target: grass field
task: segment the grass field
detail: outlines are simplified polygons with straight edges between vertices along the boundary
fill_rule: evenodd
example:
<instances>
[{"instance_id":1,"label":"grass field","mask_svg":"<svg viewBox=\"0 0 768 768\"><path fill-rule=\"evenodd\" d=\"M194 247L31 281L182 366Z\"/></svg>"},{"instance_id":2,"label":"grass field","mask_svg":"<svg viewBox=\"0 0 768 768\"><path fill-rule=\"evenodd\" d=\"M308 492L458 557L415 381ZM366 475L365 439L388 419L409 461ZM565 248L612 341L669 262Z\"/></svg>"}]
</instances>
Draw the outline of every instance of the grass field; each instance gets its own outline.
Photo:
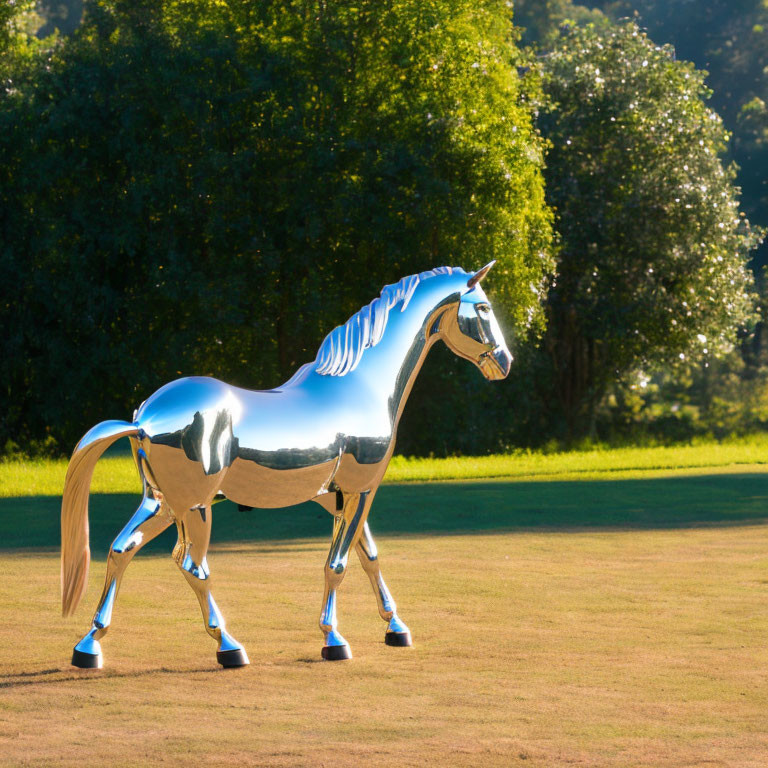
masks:
<instances>
[{"instance_id":1,"label":"grass field","mask_svg":"<svg viewBox=\"0 0 768 768\"><path fill-rule=\"evenodd\" d=\"M714 470L736 471L768 465L768 435L723 442L703 442L693 445L641 448L601 449L552 453L519 451L503 455L438 459L395 456L390 464L384 483L395 483L474 479L511 478L522 479L571 479L628 478L641 475L645 477L651 472L666 476L676 473L707 472ZM16 461L0 462L0 497L15 497L27 495L60 495L68 461L62 460ZM94 476L92 487L94 493L136 492L140 487L135 468L125 440L116 444L117 449L100 461Z\"/></svg>"},{"instance_id":2,"label":"grass field","mask_svg":"<svg viewBox=\"0 0 768 768\"><path fill-rule=\"evenodd\" d=\"M219 670L194 597L168 556L174 538L166 535L148 547L129 568L105 649L105 669L94 674L69 667L71 647L87 628L100 587L107 544L137 505L137 493L120 484L92 497L91 520L95 561L85 602L71 620L58 617L58 499L53 488L28 483L18 465L0 467L0 601L5 619L0 626L0 764L12 766L180 764L271 766L623 766L705 766L762 767L768 764L768 478L758 444L698 448L667 458L649 451L517 458L519 472L492 480L393 483L380 490L371 516L385 575L415 638L413 649L387 648L367 580L354 562L340 592L340 627L356 654L352 662L321 663L317 622L331 518L311 503L291 510L239 512L226 501L215 507L212 566L216 596L232 631L247 647L252 666L239 670ZM397 471L468 472L463 466L402 464ZM104 460L98 490L107 490L108 472L123 473L119 458Z\"/></svg>"}]
</instances>

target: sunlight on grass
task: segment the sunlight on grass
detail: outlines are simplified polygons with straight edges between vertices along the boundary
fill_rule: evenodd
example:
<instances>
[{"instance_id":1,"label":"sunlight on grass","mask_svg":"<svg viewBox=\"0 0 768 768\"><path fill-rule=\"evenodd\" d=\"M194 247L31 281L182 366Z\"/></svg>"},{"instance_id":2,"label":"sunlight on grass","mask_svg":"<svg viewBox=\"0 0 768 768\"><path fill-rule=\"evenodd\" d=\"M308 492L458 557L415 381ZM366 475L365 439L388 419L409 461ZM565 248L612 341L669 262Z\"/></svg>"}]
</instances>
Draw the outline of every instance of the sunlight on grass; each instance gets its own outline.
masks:
<instances>
[{"instance_id":1,"label":"sunlight on grass","mask_svg":"<svg viewBox=\"0 0 768 768\"><path fill-rule=\"evenodd\" d=\"M533 479L539 478L552 479L559 476L569 479L592 479L615 473L623 478L650 471L682 470L768 464L768 437L759 436L746 440L720 443L712 442L686 446L640 448L600 449L552 453L521 451L508 454L480 457L459 457L440 459L393 457L385 480L391 482L422 481L503 477Z\"/></svg>"},{"instance_id":2,"label":"sunlight on grass","mask_svg":"<svg viewBox=\"0 0 768 768\"><path fill-rule=\"evenodd\" d=\"M768 436L755 436L747 439L670 447L599 449L553 453L517 451L504 455L439 459L394 457L387 472L384 483L504 478L534 480L563 480L607 478L628 478L662 473L666 474L697 473L702 470L726 471L730 468L741 469L749 466L753 472L768 464ZM0 497L60 495L63 485L68 461L61 460L13 461L0 463ZM93 493L133 493L142 489L131 457L104 457L97 465L92 486Z\"/></svg>"},{"instance_id":3,"label":"sunlight on grass","mask_svg":"<svg viewBox=\"0 0 768 768\"><path fill-rule=\"evenodd\" d=\"M88 591L74 618L58 619L59 562L55 552L5 552L0 592L5 620L0 628L0 734L3 766L114 767L185 764L193 754L196 764L279 768L385 766L481 768L691 768L695 766L759 768L768 754L765 554L768 549L768 527L720 526L666 531L527 532L378 538L388 583L414 636L414 648L388 648L368 580L354 557L339 595L340 626L355 655L349 662L319 663L322 637L316 623L327 543L309 540L219 546L210 558L216 596L229 629L250 653L251 667L220 671L193 594L166 552L154 556L143 553L129 567L110 631L103 641L105 668L98 673L69 667L71 648L88 628L104 575L104 560L95 560Z\"/></svg>"}]
</instances>

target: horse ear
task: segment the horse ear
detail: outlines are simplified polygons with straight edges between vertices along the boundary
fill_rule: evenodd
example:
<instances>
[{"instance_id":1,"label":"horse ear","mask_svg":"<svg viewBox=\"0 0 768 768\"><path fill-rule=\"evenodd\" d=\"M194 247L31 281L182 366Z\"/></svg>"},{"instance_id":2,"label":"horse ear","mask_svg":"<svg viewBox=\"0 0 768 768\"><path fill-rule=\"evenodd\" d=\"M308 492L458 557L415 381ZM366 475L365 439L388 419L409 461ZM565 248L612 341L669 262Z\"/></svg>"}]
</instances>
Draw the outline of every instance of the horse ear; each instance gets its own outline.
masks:
<instances>
[{"instance_id":1,"label":"horse ear","mask_svg":"<svg viewBox=\"0 0 768 768\"><path fill-rule=\"evenodd\" d=\"M495 264L497 260L493 260L475 273L470 277L467 283L467 287L471 289L481 281Z\"/></svg>"}]
</instances>

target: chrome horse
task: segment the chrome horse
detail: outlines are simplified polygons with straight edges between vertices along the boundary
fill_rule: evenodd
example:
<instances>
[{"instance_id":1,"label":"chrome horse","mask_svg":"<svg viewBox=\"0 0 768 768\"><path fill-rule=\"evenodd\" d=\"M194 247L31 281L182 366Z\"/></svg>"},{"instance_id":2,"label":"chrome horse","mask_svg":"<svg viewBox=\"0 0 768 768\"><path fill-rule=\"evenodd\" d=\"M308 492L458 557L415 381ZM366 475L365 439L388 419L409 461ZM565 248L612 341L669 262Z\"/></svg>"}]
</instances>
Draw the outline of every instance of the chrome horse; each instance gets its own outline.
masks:
<instances>
[{"instance_id":1,"label":"chrome horse","mask_svg":"<svg viewBox=\"0 0 768 768\"><path fill-rule=\"evenodd\" d=\"M77 444L68 468L63 496L61 567L63 615L72 615L86 589L89 560L88 496L94 465L105 449L118 438L129 437L144 493L137 511L115 539L108 553L105 584L89 632L75 645L72 662L76 667L99 668L102 664L100 641L108 630L122 575L135 553L174 522L179 533L172 557L199 600L207 632L218 642L217 660L224 668L248 664L245 650L226 629L225 621L212 596L207 558L215 499L225 497L244 507L280 508L313 499L334 516L332 540L325 568L325 587L319 624L325 639L322 655L327 660L351 659L350 647L337 628L336 595L346 571L350 550L355 550L373 586L380 615L387 623L385 643L395 646L411 646L410 631L398 616L395 603L381 575L376 547L366 519L393 452L399 420L415 379L431 346L440 338L454 353L475 363L488 380L501 380L510 372L511 356L480 282L494 262L473 273L447 266L407 277L383 289L381 295L324 338L315 361L304 365L281 388L265 391L247 391L208 377L181 378L162 387L137 409L132 422L112 420L95 425Z\"/></svg>"}]
</instances>

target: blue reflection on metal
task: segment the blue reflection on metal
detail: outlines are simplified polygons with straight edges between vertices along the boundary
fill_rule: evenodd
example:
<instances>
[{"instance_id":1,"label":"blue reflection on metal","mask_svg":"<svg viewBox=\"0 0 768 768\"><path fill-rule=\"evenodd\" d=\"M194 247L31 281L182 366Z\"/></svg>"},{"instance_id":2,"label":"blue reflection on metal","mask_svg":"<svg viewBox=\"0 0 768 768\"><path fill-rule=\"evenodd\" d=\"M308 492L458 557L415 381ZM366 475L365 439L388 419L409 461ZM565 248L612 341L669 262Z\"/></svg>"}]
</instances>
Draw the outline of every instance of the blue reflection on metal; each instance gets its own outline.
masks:
<instances>
[{"instance_id":1,"label":"blue reflection on metal","mask_svg":"<svg viewBox=\"0 0 768 768\"><path fill-rule=\"evenodd\" d=\"M105 586L93 626L75 650L73 663L87 667L102 663L98 641L106 631L123 571L136 551L175 521L180 536L173 557L199 598L207 631L219 642L218 661L227 667L248 663L244 649L224 631L224 622L211 596L206 559L214 498L222 495L245 507L278 508L314 499L335 516L334 533L325 571L326 583L320 622L325 638L323 656L328 659L351 658L349 646L337 630L336 591L346 571L349 552L355 548L374 589L382 618L389 624L385 638L389 645L411 645L410 635L381 576L376 549L367 521L370 507L394 450L398 424L408 396L431 345L442 339L455 354L474 362L488 380L503 380L510 370L511 356L480 282L493 263L473 274L448 266L403 278L326 337L314 362L304 365L281 388L253 392L207 377L183 378L165 385L139 407L132 422L110 421L95 426L79 443L70 462L62 506L62 595L65 616L73 611L86 588L88 555L87 504L89 482L96 460L110 442L128 435L145 489L144 502L110 549Z\"/></svg>"}]
</instances>

